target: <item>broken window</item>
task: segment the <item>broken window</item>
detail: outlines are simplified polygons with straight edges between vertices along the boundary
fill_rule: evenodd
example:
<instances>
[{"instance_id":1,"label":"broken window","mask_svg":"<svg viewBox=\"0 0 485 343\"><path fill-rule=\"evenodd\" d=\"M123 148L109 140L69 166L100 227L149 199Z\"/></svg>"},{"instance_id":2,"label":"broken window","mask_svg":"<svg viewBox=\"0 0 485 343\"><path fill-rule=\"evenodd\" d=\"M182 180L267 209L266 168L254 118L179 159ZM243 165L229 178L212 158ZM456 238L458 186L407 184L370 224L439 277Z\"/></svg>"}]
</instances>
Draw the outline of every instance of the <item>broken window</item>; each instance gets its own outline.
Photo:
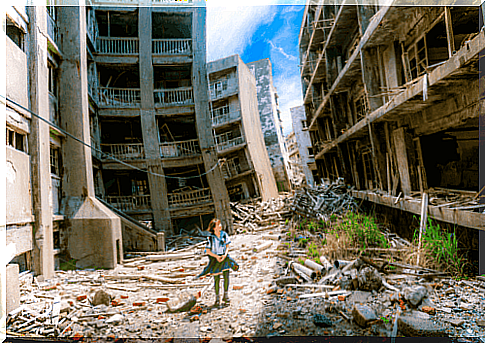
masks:
<instances>
[{"instance_id":1,"label":"broken window","mask_svg":"<svg viewBox=\"0 0 485 343\"><path fill-rule=\"evenodd\" d=\"M7 146L11 146L13 148L20 151L27 152L26 145L26 135L20 133L15 131L8 127L6 129L6 142Z\"/></svg>"},{"instance_id":2,"label":"broken window","mask_svg":"<svg viewBox=\"0 0 485 343\"><path fill-rule=\"evenodd\" d=\"M366 115L368 111L368 107L367 98L364 92L362 92L354 102L354 106L357 119L357 122L366 117Z\"/></svg>"},{"instance_id":3,"label":"broken window","mask_svg":"<svg viewBox=\"0 0 485 343\"><path fill-rule=\"evenodd\" d=\"M25 35L22 29L18 26L7 16L6 21L7 26L6 27L6 33L9 38L23 51L24 49L24 35Z\"/></svg>"},{"instance_id":4,"label":"broken window","mask_svg":"<svg viewBox=\"0 0 485 343\"><path fill-rule=\"evenodd\" d=\"M51 174L58 176L60 176L60 150L59 148L52 145L50 147L50 168Z\"/></svg>"},{"instance_id":5,"label":"broken window","mask_svg":"<svg viewBox=\"0 0 485 343\"><path fill-rule=\"evenodd\" d=\"M190 39L192 30L192 18L191 13L168 13L152 12L152 35L153 39Z\"/></svg>"},{"instance_id":6,"label":"broken window","mask_svg":"<svg viewBox=\"0 0 485 343\"><path fill-rule=\"evenodd\" d=\"M304 130L308 129L308 124L306 120L302 120L301 122L302 126L303 131Z\"/></svg>"},{"instance_id":7,"label":"broken window","mask_svg":"<svg viewBox=\"0 0 485 343\"><path fill-rule=\"evenodd\" d=\"M308 149L308 152L309 156L313 156L314 154L313 148L311 147L306 148Z\"/></svg>"},{"instance_id":8,"label":"broken window","mask_svg":"<svg viewBox=\"0 0 485 343\"><path fill-rule=\"evenodd\" d=\"M236 185L227 187L228 194L231 202L236 202L245 199L244 189L243 188L243 184L238 184Z\"/></svg>"}]
</instances>

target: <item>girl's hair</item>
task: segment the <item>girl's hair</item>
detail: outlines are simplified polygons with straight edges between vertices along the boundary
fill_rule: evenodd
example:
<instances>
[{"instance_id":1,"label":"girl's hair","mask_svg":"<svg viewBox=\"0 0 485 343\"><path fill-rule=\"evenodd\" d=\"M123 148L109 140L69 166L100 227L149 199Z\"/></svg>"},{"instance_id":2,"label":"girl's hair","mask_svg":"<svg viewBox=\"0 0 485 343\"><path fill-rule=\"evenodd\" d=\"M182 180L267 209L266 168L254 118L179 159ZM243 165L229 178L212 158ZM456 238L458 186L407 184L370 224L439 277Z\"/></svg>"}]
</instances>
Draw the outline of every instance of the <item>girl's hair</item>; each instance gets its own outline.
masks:
<instances>
[{"instance_id":1,"label":"girl's hair","mask_svg":"<svg viewBox=\"0 0 485 343\"><path fill-rule=\"evenodd\" d=\"M220 220L216 218L215 218L211 220L208 226L208 231L212 233L214 233L214 229L216 225L219 221L220 224Z\"/></svg>"}]
</instances>

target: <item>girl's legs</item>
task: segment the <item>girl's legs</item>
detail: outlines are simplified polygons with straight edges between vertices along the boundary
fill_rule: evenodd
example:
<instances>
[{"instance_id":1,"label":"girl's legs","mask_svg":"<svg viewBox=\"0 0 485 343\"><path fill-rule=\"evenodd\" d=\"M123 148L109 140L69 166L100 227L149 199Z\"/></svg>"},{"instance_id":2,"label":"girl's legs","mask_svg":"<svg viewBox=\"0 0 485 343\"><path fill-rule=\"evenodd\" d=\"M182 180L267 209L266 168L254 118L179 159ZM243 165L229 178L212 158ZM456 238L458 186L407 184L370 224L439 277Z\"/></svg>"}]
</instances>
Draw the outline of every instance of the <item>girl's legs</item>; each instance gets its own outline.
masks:
<instances>
[{"instance_id":1,"label":"girl's legs","mask_svg":"<svg viewBox=\"0 0 485 343\"><path fill-rule=\"evenodd\" d=\"M214 279L215 285L214 283L215 291L215 305L219 305L219 298L220 280L220 275L214 275Z\"/></svg>"},{"instance_id":2,"label":"girl's legs","mask_svg":"<svg viewBox=\"0 0 485 343\"><path fill-rule=\"evenodd\" d=\"M224 292L223 301L225 302L229 302L228 292L229 288L229 271L227 270L223 272L224 284Z\"/></svg>"}]
</instances>

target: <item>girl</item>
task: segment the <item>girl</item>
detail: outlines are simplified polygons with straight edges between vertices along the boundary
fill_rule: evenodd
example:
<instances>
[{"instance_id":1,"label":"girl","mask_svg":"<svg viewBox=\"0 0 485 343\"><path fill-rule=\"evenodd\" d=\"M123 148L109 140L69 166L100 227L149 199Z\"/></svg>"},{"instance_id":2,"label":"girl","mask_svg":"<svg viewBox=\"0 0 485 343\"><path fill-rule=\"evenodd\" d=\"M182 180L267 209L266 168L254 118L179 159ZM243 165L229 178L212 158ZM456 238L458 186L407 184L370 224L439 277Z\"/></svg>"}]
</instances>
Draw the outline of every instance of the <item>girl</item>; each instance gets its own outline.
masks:
<instances>
[{"instance_id":1,"label":"girl","mask_svg":"<svg viewBox=\"0 0 485 343\"><path fill-rule=\"evenodd\" d=\"M228 291L229 287L229 269L236 271L239 269L239 265L228 255L228 247L231 242L227 232L222 231L221 222L219 219L214 218L209 224L208 229L211 234L208 238L208 242L205 251L209 257L209 262L197 279L206 275L213 275L215 283L215 306L219 306L220 302L219 298L220 274L223 273L224 283L224 295L222 300L226 303L229 303Z\"/></svg>"}]
</instances>

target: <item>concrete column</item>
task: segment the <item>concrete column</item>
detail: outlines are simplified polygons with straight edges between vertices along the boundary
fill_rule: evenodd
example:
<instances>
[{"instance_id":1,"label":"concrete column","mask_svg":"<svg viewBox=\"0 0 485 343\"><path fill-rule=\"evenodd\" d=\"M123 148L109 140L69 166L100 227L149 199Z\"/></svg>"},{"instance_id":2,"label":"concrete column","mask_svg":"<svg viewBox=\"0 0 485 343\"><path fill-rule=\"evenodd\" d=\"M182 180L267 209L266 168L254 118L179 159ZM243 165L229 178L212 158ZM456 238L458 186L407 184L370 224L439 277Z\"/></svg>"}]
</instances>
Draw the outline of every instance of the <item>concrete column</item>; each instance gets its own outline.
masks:
<instances>
[{"instance_id":1,"label":"concrete column","mask_svg":"<svg viewBox=\"0 0 485 343\"><path fill-rule=\"evenodd\" d=\"M480 71L479 78L480 110L481 115L479 115L479 190L480 194L479 201L481 203L485 203L485 126L485 117L483 114L485 101L485 68L483 67L485 64L485 52L483 49L479 54ZM479 275L485 274L485 231L481 230L479 232ZM485 2L483 2L480 7L479 26L483 27L485 19Z\"/></svg>"},{"instance_id":2,"label":"concrete column","mask_svg":"<svg viewBox=\"0 0 485 343\"><path fill-rule=\"evenodd\" d=\"M155 117L154 98L154 87L152 57L152 8L148 7L139 7L139 63L141 95L141 123L145 156L146 157L148 170L155 174L164 175L162 165L159 145L158 128L157 122ZM158 176L149 173L148 178L155 230L163 232L169 235L173 234L173 230L170 216L167 192L166 180L164 176Z\"/></svg>"},{"instance_id":3,"label":"concrete column","mask_svg":"<svg viewBox=\"0 0 485 343\"><path fill-rule=\"evenodd\" d=\"M378 54L377 48L370 48L362 51L360 55L361 56L362 72L363 81L368 99L369 107L369 113L382 106L383 104L382 97L376 97L374 96L380 94L384 91L381 88L382 84L381 83L379 71Z\"/></svg>"},{"instance_id":4,"label":"concrete column","mask_svg":"<svg viewBox=\"0 0 485 343\"><path fill-rule=\"evenodd\" d=\"M369 24L371 17L376 13L374 7L374 5L358 5L357 8L357 14L359 26L360 33L362 36L365 32Z\"/></svg>"},{"instance_id":5,"label":"concrete column","mask_svg":"<svg viewBox=\"0 0 485 343\"><path fill-rule=\"evenodd\" d=\"M209 111L208 83L206 63L206 7L198 7L193 10L192 26L193 49L192 82L194 94L195 108L198 138L202 153L205 169L208 174L206 175L214 202L216 217L220 219L227 229L228 233L233 233L232 216L229 203L229 198L222 173L219 167L215 167L218 162L217 151L212 133L212 126Z\"/></svg>"},{"instance_id":6,"label":"concrete column","mask_svg":"<svg viewBox=\"0 0 485 343\"><path fill-rule=\"evenodd\" d=\"M398 168L399 170L401 185L402 190L404 195L409 195L411 192L411 184L409 171L409 167L406 148L404 128L401 127L393 131L393 137Z\"/></svg>"},{"instance_id":7,"label":"concrete column","mask_svg":"<svg viewBox=\"0 0 485 343\"><path fill-rule=\"evenodd\" d=\"M47 124L32 116L31 125L31 132L29 136L29 149L31 157L32 179L32 191L34 219L34 234L33 267L35 274L42 275L46 278L51 278L54 274L53 238L52 225L52 211L50 201L51 189L49 128ZM29 74L31 110L49 121L47 54L48 56L46 32L47 28L46 8L42 6L32 6L27 8L30 21L29 30L30 39L29 44Z\"/></svg>"},{"instance_id":8,"label":"concrete column","mask_svg":"<svg viewBox=\"0 0 485 343\"><path fill-rule=\"evenodd\" d=\"M61 37L60 47L63 53L63 59L60 65L59 94L60 126L85 144L71 138L67 137L63 145L63 196L62 207L63 213L66 217L66 226L61 245L62 251L68 254L67 258L71 258L77 261L77 267L96 267L113 268L122 261L122 243L120 218L98 201L95 196L91 149L87 145L91 144L89 115L86 42L86 23L85 8L81 6L64 6L58 8L59 14L58 26Z\"/></svg>"}]
</instances>

